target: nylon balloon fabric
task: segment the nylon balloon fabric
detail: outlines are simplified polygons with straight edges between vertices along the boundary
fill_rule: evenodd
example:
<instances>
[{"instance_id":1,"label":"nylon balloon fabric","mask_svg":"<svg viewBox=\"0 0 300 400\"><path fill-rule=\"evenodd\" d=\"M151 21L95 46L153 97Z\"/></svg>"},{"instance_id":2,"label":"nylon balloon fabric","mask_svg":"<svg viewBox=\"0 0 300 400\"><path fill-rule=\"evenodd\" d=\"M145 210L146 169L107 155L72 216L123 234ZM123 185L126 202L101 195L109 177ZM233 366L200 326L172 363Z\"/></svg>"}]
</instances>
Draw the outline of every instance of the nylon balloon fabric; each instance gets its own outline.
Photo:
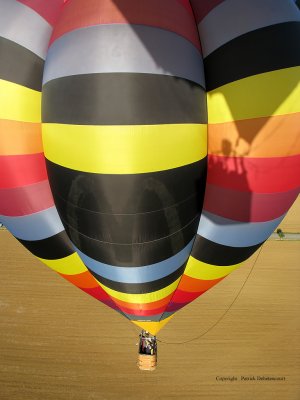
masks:
<instances>
[{"instance_id":1,"label":"nylon balloon fabric","mask_svg":"<svg viewBox=\"0 0 300 400\"><path fill-rule=\"evenodd\" d=\"M9 230L30 252L63 277L84 291L113 308L119 309L104 292L82 262L73 247L66 233L56 210L49 184L43 151L41 125L41 93L44 64L54 23L61 10L63 2L58 0L49 2L0 0L0 165L0 220Z\"/></svg>"},{"instance_id":2,"label":"nylon balloon fabric","mask_svg":"<svg viewBox=\"0 0 300 400\"><path fill-rule=\"evenodd\" d=\"M0 86L1 188L0 219L30 251L72 283L116 310L141 327L156 334L176 312L212 287L251 256L276 228L298 195L300 186L300 46L299 42L300 14L294 0L254 0L250 2L237 0L83 0L76 0L45 2L34 0L0 0ZM8 21L15 24L16 29L8 29Z\"/></svg>"},{"instance_id":3,"label":"nylon balloon fabric","mask_svg":"<svg viewBox=\"0 0 300 400\"><path fill-rule=\"evenodd\" d=\"M203 201L206 173L207 135L207 117L202 58L196 25L191 10L174 1L89 1L81 12L81 1L68 1L53 34L46 62L43 84L43 139L49 177L57 207L66 231L84 263L106 292L130 320L155 322L157 327L163 324L163 315L184 270L196 233Z\"/></svg>"},{"instance_id":4,"label":"nylon balloon fabric","mask_svg":"<svg viewBox=\"0 0 300 400\"><path fill-rule=\"evenodd\" d=\"M293 1L254 0L250 2L237 0L209 1L192 0L203 52L208 112L208 170L204 204L196 238L187 267L167 310L173 312L181 308L216 284L253 254L271 234L278 225L299 194L300 180L300 45L298 39L300 32L300 14Z\"/></svg>"}]
</instances>

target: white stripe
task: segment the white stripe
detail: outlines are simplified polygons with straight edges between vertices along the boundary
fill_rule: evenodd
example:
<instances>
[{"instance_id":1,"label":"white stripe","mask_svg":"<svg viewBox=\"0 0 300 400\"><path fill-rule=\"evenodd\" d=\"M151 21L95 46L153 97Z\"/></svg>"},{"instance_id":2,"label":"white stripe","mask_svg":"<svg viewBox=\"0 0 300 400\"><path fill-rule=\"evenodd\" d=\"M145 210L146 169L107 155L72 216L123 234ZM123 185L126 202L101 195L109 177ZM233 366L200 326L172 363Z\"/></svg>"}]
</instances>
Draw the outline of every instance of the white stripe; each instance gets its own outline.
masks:
<instances>
[{"instance_id":1,"label":"white stripe","mask_svg":"<svg viewBox=\"0 0 300 400\"><path fill-rule=\"evenodd\" d=\"M138 25L114 24L99 25L78 29L66 34L53 43L50 48L47 57L43 81L43 85L51 80L61 77L73 75L97 73L143 73L169 75L187 79L197 83L204 87L204 77L202 56L197 48L187 40L178 34L160 28Z\"/></svg>"},{"instance_id":2,"label":"white stripe","mask_svg":"<svg viewBox=\"0 0 300 400\"><path fill-rule=\"evenodd\" d=\"M47 58L46 57L48 45L52 31L51 25L32 9L14 0L0 0L0 36L12 41L22 46L31 51L43 59Z\"/></svg>"}]
</instances>

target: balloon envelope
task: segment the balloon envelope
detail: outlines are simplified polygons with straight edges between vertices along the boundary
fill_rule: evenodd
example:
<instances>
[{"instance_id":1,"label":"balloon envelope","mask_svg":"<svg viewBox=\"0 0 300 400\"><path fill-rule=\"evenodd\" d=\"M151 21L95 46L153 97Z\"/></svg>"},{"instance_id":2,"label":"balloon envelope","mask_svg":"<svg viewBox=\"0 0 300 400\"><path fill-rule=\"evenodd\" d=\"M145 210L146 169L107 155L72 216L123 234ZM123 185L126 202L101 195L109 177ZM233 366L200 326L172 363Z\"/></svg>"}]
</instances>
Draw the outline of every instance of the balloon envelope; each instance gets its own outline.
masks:
<instances>
[{"instance_id":1,"label":"balloon envelope","mask_svg":"<svg viewBox=\"0 0 300 400\"><path fill-rule=\"evenodd\" d=\"M278 0L243 2L237 0L211 1L85 0L83 9L81 0L58 1L41 8L39 1L1 1L0 6L13 19L13 6L39 20L40 34L32 38L29 22L23 26L15 19L17 37L7 37L4 27L0 32L6 47L1 47L2 60L16 59L15 47L27 56L26 82L21 80L19 72L7 73L7 66L0 69L3 90L15 105L2 107L1 136L3 144L10 142L7 125L15 138L13 147L2 146L0 162L9 173L2 177L1 220L32 252L74 284L123 314L132 321L155 334L175 312L216 284L254 253L276 228L300 192L300 123L299 54L300 14L294 2ZM24 211L7 211L15 201ZM42 43L43 57L37 52L37 43ZM29 47L24 39L28 36L35 47ZM42 112L43 145L40 130ZM39 106L42 83L42 110ZM46 158L46 173L43 152Z\"/></svg>"}]
</instances>

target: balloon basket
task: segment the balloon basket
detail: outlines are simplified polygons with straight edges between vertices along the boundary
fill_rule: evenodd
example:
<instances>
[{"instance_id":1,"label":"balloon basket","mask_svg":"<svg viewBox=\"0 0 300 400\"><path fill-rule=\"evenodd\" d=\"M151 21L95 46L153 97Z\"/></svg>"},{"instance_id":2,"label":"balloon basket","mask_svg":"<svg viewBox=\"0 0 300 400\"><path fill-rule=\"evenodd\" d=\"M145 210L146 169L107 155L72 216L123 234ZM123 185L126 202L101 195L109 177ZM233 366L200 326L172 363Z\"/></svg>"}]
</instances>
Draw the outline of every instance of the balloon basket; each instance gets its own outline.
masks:
<instances>
[{"instance_id":1,"label":"balloon basket","mask_svg":"<svg viewBox=\"0 0 300 400\"><path fill-rule=\"evenodd\" d=\"M157 344L156 337L143 329L139 337L139 343L138 366L140 370L148 371L152 371L156 369L157 363Z\"/></svg>"},{"instance_id":2,"label":"balloon basket","mask_svg":"<svg viewBox=\"0 0 300 400\"><path fill-rule=\"evenodd\" d=\"M155 354L153 355L139 354L138 359L138 366L140 370L147 371L153 371L156 369L157 363L157 355Z\"/></svg>"}]
</instances>

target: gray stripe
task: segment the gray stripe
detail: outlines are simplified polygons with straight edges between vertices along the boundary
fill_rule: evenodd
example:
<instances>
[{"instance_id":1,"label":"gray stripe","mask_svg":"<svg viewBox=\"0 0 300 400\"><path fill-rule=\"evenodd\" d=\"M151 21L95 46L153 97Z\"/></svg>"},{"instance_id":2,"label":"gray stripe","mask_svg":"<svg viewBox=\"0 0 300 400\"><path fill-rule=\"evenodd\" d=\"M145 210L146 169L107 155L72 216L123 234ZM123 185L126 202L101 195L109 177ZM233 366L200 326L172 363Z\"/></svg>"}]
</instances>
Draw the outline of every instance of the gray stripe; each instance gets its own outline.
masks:
<instances>
[{"instance_id":1,"label":"gray stripe","mask_svg":"<svg viewBox=\"0 0 300 400\"><path fill-rule=\"evenodd\" d=\"M162 314L151 315L141 316L132 314L128 314L123 312L126 317L130 320L136 321L151 322L159 322L162 316Z\"/></svg>"},{"instance_id":2,"label":"gray stripe","mask_svg":"<svg viewBox=\"0 0 300 400\"><path fill-rule=\"evenodd\" d=\"M158 28L139 25L113 24L111 25L100 25L83 28L68 33L53 43L48 52L43 83L61 77L80 74L125 72L130 73L144 73L168 75L184 78L197 83L204 87L204 78L202 57L199 51L188 41L175 33Z\"/></svg>"},{"instance_id":3,"label":"gray stripe","mask_svg":"<svg viewBox=\"0 0 300 400\"><path fill-rule=\"evenodd\" d=\"M285 216L285 214L276 219L265 222L245 223L224 218L205 211L202 213L197 234L207 239L222 245L234 247L246 247L258 244L266 240L272 234L274 230Z\"/></svg>"},{"instance_id":4,"label":"gray stripe","mask_svg":"<svg viewBox=\"0 0 300 400\"><path fill-rule=\"evenodd\" d=\"M11 217L5 216L0 216L1 221L13 235L19 239L29 241L42 240L55 235L63 231L64 229L58 215L56 208L54 206L47 209L36 213L24 216Z\"/></svg>"},{"instance_id":5,"label":"gray stripe","mask_svg":"<svg viewBox=\"0 0 300 400\"><path fill-rule=\"evenodd\" d=\"M28 49L43 59L46 59L47 49L52 31L52 26L38 14L28 7L14 0L0 0L0 36L12 41Z\"/></svg>"},{"instance_id":6,"label":"gray stripe","mask_svg":"<svg viewBox=\"0 0 300 400\"><path fill-rule=\"evenodd\" d=\"M160 319L160 321L161 321L171 316L176 312L178 311L173 311L171 312L164 312Z\"/></svg>"},{"instance_id":7,"label":"gray stripe","mask_svg":"<svg viewBox=\"0 0 300 400\"><path fill-rule=\"evenodd\" d=\"M203 55L205 57L221 46L233 39L248 32L271 25L286 22L300 20L300 13L296 6L292 1L276 0L228 0L223 2L214 9L198 24L198 28L201 40Z\"/></svg>"}]
</instances>

